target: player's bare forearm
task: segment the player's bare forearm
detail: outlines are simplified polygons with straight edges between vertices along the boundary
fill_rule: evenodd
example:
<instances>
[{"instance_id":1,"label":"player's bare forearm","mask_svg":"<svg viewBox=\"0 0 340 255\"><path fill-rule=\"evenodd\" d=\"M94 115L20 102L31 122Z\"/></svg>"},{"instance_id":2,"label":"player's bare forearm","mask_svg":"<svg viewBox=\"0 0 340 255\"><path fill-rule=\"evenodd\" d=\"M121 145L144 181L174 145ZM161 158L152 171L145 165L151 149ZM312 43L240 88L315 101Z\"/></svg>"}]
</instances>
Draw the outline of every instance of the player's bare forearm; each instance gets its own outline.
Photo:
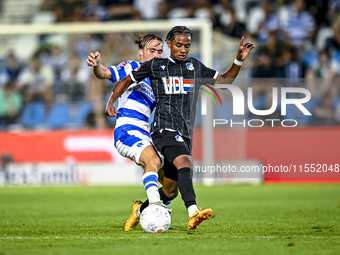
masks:
<instances>
[{"instance_id":1,"label":"player's bare forearm","mask_svg":"<svg viewBox=\"0 0 340 255\"><path fill-rule=\"evenodd\" d=\"M93 67L93 72L96 77L100 79L112 79L112 74L109 69L105 67L101 64L99 63L98 65Z\"/></svg>"},{"instance_id":2,"label":"player's bare forearm","mask_svg":"<svg viewBox=\"0 0 340 255\"><path fill-rule=\"evenodd\" d=\"M101 57L100 53L98 51L94 53L91 52L88 57L86 62L88 66L93 67L93 72L95 76L99 79L112 79L112 75L111 71L100 63Z\"/></svg>"},{"instance_id":3,"label":"player's bare forearm","mask_svg":"<svg viewBox=\"0 0 340 255\"><path fill-rule=\"evenodd\" d=\"M241 68L242 67L233 63L229 70L227 71L223 74L218 76L218 78L224 78L228 79L228 82L232 83L237 76Z\"/></svg>"},{"instance_id":4,"label":"player's bare forearm","mask_svg":"<svg viewBox=\"0 0 340 255\"><path fill-rule=\"evenodd\" d=\"M119 112L116 111L114 105L115 101L124 93L129 86L133 83L130 76L126 76L126 77L119 82L118 82L113 91L107 103L106 107L105 114L111 117L112 117L116 116Z\"/></svg>"},{"instance_id":5,"label":"player's bare forearm","mask_svg":"<svg viewBox=\"0 0 340 255\"><path fill-rule=\"evenodd\" d=\"M239 46L238 51L236 55L236 59L234 63L232 65L230 69L223 74L218 76L218 78L225 78L229 79L227 81L228 83L232 83L237 76L241 68L242 63L247 57L251 50L255 47L254 43L248 42L244 44L244 37L242 37Z\"/></svg>"},{"instance_id":6,"label":"player's bare forearm","mask_svg":"<svg viewBox=\"0 0 340 255\"><path fill-rule=\"evenodd\" d=\"M119 82L118 82L113 91L111 96L114 101L112 102L115 102L126 90L133 82L130 76L128 75Z\"/></svg>"}]
</instances>

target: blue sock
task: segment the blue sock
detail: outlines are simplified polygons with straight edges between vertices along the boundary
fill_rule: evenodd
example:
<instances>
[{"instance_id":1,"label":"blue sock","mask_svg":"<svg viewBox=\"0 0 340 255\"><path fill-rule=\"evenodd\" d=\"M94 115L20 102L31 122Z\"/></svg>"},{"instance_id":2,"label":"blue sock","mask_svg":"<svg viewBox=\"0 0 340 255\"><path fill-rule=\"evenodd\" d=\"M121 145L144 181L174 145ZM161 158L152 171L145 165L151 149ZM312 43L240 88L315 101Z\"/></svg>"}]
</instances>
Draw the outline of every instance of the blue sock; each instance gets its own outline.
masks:
<instances>
[{"instance_id":1,"label":"blue sock","mask_svg":"<svg viewBox=\"0 0 340 255\"><path fill-rule=\"evenodd\" d=\"M160 189L159 187L159 192L161 201L166 205L169 206L172 200L169 199L171 198L169 198L164 194L163 187L161 187ZM139 208L140 212L141 212L149 205L149 201L147 199Z\"/></svg>"},{"instance_id":2,"label":"blue sock","mask_svg":"<svg viewBox=\"0 0 340 255\"><path fill-rule=\"evenodd\" d=\"M145 189L148 197L149 203L152 203L160 201L160 196L158 188L158 174L154 172L148 172L144 174L142 178L144 186Z\"/></svg>"}]
</instances>

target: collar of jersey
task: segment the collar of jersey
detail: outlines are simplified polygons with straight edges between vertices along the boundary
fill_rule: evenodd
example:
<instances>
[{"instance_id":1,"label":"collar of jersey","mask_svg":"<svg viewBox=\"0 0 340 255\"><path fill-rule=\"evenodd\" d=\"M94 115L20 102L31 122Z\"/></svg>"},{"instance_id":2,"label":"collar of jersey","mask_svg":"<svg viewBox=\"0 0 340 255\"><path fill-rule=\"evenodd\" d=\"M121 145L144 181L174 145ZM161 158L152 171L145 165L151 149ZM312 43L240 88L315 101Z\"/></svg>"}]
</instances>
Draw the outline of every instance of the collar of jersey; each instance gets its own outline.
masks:
<instances>
[{"instance_id":1,"label":"collar of jersey","mask_svg":"<svg viewBox=\"0 0 340 255\"><path fill-rule=\"evenodd\" d=\"M170 56L167 58L174 63L179 63L177 61ZM189 60L188 56L187 58L182 61L182 64L184 62L188 62Z\"/></svg>"},{"instance_id":2,"label":"collar of jersey","mask_svg":"<svg viewBox=\"0 0 340 255\"><path fill-rule=\"evenodd\" d=\"M168 56L169 60L173 62L173 63L177 63L177 61L170 56L169 57Z\"/></svg>"}]
</instances>

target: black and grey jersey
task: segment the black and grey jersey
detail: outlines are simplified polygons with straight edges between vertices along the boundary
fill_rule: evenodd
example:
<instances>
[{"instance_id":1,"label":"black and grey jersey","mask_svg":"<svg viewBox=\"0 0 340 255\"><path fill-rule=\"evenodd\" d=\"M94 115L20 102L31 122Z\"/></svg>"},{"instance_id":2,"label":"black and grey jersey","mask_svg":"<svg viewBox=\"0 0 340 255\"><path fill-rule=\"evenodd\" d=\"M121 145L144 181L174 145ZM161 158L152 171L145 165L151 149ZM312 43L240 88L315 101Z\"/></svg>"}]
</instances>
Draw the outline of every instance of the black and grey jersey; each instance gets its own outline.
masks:
<instances>
[{"instance_id":1,"label":"black and grey jersey","mask_svg":"<svg viewBox=\"0 0 340 255\"><path fill-rule=\"evenodd\" d=\"M205 84L214 85L218 72L207 67L195 58L188 58L181 62L176 62L172 57L167 58L155 58L143 63L138 71L131 71L130 76L134 82L138 82L148 77L150 78L151 84L155 97L156 105L156 109L152 126L152 132L163 129L172 131L176 131L183 136L187 138L192 139L195 117L197 100L200 86Z\"/></svg>"}]
</instances>

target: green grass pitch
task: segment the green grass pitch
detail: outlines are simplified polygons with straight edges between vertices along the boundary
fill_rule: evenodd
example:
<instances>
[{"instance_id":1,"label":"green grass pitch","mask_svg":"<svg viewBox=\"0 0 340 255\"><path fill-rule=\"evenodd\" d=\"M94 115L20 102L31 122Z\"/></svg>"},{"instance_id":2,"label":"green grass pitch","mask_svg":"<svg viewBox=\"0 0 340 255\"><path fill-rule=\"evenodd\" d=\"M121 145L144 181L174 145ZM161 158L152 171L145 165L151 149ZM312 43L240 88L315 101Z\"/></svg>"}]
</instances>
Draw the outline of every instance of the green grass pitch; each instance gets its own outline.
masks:
<instances>
[{"instance_id":1,"label":"green grass pitch","mask_svg":"<svg viewBox=\"0 0 340 255\"><path fill-rule=\"evenodd\" d=\"M245 185L225 186L195 186L199 206L210 207L214 210L213 218L203 223L195 233L187 230L187 213L180 197L173 201L172 225L181 229L159 234L147 234L138 226L137 231L127 232L122 231L124 222L129 215L133 200L146 198L143 186L133 187L11 187L0 188L0 255L17 254L173 254L314 254L340 254L340 185L272 185L250 186Z\"/></svg>"}]
</instances>

